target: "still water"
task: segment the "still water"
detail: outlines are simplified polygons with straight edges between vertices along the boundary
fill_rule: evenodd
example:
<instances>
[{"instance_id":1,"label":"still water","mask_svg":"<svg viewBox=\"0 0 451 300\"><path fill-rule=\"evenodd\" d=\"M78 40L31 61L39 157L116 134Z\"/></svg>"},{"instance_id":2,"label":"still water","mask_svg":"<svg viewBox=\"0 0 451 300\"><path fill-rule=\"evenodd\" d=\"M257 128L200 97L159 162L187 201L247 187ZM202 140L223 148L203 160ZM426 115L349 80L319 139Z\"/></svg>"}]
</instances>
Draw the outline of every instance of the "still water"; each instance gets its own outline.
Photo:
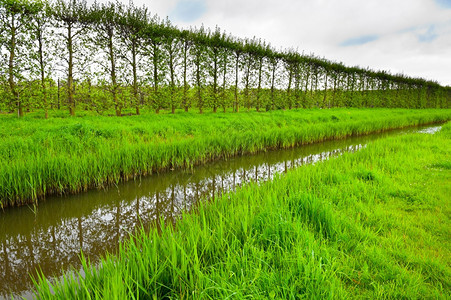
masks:
<instances>
[{"instance_id":1,"label":"still water","mask_svg":"<svg viewBox=\"0 0 451 300\"><path fill-rule=\"evenodd\" d=\"M142 224L146 227L157 225L160 218L174 222L183 210L189 210L200 201L234 189L250 181L262 181L269 180L275 175L306 164L314 163L345 152L357 151L373 140L409 132L433 133L441 127L434 125L397 130L360 137L352 137L344 140L330 141L284 150L275 150L218 161L195 167L189 170L176 170L145 177L100 190L93 190L76 195L49 197L37 207L27 206L0 211L0 298L8 298L11 294L28 298L32 298L30 274L36 274L36 269L40 269L46 276L59 276L65 271L80 268L79 258L80 250L95 263L106 251L113 252L117 249L119 242L128 236L138 226Z\"/></svg>"}]
</instances>

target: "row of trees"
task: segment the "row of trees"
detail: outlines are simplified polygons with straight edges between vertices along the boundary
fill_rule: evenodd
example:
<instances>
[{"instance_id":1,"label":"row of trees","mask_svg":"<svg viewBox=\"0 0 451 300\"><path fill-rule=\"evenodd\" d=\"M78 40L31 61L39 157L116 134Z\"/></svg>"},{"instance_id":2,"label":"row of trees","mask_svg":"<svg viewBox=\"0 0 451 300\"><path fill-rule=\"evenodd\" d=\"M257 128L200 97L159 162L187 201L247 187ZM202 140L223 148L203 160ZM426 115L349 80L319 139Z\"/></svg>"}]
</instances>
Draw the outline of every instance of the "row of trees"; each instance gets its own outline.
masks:
<instances>
[{"instance_id":1,"label":"row of trees","mask_svg":"<svg viewBox=\"0 0 451 300\"><path fill-rule=\"evenodd\" d=\"M150 14L146 7L113 3L87 5L86 0L0 0L0 42L1 48L0 81L0 111L17 111L18 116L23 116L25 110L43 108L47 117L49 108L67 107L71 115L75 115L76 108L103 111L114 107L117 115L121 115L123 109L133 107L138 115L141 107L152 107L157 113L162 109L169 109L173 112L179 108L187 110L195 106L201 114L206 109L226 111L229 107L238 112L240 108L262 110L313 107L327 108L341 106L366 107L408 107L415 108L438 107L450 107L451 89L430 81L354 67L349 67L317 57L301 54L291 49L278 51L259 39L238 39L224 33L218 28L214 30L201 29L181 30L175 27L167 20L162 20Z\"/></svg>"}]
</instances>

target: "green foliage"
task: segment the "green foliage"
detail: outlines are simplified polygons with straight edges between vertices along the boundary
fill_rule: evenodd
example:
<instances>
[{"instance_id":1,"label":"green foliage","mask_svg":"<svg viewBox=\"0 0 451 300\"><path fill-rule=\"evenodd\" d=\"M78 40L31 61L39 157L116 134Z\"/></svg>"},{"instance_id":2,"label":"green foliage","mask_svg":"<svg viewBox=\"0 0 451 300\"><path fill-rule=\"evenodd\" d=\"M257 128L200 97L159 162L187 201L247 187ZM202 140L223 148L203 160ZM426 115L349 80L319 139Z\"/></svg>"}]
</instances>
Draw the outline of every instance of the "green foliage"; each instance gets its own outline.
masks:
<instances>
[{"instance_id":1,"label":"green foliage","mask_svg":"<svg viewBox=\"0 0 451 300\"><path fill-rule=\"evenodd\" d=\"M144 229L122 245L116 257L108 256L97 266L92 265L82 256L84 276L77 274L50 283L46 278L38 278L36 295L38 299L68 298L80 299L171 298L221 299L234 298L288 299L309 298L351 299L420 298L449 299L451 286L450 249L451 208L450 197L451 170L430 168L431 162L450 161L449 141L451 129L449 122L439 134L411 134L380 140L353 154L348 153L321 163L302 167L274 180L260 185L251 183L237 191L200 204L194 213L185 213L174 227L160 220L160 228Z\"/></svg>"},{"instance_id":2,"label":"green foliage","mask_svg":"<svg viewBox=\"0 0 451 300\"><path fill-rule=\"evenodd\" d=\"M0 0L1 53L8 53L14 63L10 64L4 55L0 72L2 89L10 94L0 99L1 105L9 110L17 108L21 117L24 105L28 109L49 107L46 81L56 80L65 75L66 94L60 106L68 107L71 114L75 114L78 99L76 94L85 94L82 82L90 79L92 89L104 89L108 80L110 97L108 108L114 107L118 116L129 106L135 107L137 115L141 106L146 105L153 107L156 112L169 107L173 113L178 108L199 107L199 113L211 108L215 113L220 105L224 111L231 107L238 112L241 105L248 109L267 110L300 108L363 107L449 108L451 89L432 81L354 67L350 67L318 57L302 55L293 50L276 51L268 44L257 38L243 40L221 33L220 29L211 30L203 28L188 30L180 30L167 21L150 14L147 8L113 2L102 4L95 3L89 6L85 0L56 0L48 3L44 0ZM32 87L30 82L41 80L41 96L32 99L20 96L23 92L30 94ZM119 89L133 89L132 101L119 102ZM234 90L233 101L228 100L227 89ZM194 97L188 98L189 89L194 89ZM98 110L97 106L84 106L90 110ZM261 95L264 90L269 91L269 95Z\"/></svg>"},{"instance_id":3,"label":"green foliage","mask_svg":"<svg viewBox=\"0 0 451 300\"><path fill-rule=\"evenodd\" d=\"M48 194L77 192L92 187L98 187L171 167L186 167L221 157L227 157L244 153L252 153L269 148L283 148L330 139L337 139L352 135L357 135L414 125L443 121L451 119L450 110L397 110L381 109L367 110L345 109L277 111L266 113L215 114L207 113L203 116L191 113L183 113L154 115L148 112L141 116L125 116L112 122L111 111L105 110L102 101L109 101L108 93L106 89L103 93L91 93L87 106L94 105L103 116L94 116L81 105L78 112L87 116L76 118L62 118L62 112L50 110L50 118L44 121L40 115L27 117L21 120L9 115L0 115L0 202L2 206L18 205L38 200ZM130 98L130 90L122 90L120 94L124 101ZM171 92L167 88L161 92Z\"/></svg>"}]
</instances>

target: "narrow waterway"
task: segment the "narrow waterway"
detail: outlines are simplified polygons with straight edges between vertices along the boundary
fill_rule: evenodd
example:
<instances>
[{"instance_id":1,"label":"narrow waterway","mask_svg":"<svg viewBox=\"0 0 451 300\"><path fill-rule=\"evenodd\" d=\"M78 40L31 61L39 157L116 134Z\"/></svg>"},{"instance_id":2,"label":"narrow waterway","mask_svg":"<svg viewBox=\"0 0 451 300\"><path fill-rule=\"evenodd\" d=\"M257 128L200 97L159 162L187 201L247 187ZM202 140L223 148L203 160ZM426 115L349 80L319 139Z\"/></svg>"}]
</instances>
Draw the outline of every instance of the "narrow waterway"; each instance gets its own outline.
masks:
<instances>
[{"instance_id":1,"label":"narrow waterway","mask_svg":"<svg viewBox=\"0 0 451 300\"><path fill-rule=\"evenodd\" d=\"M94 262L107 252L114 252L119 242L128 236L138 226L143 225L148 227L156 223L162 217L167 220L176 220L181 211L191 209L199 201L234 189L249 181L270 180L275 174L286 172L290 169L323 160L344 152L357 151L373 140L409 132L418 132L433 133L441 127L436 125L404 129L335 141L330 141L284 150L269 151L253 155L237 157L224 161L218 161L196 167L191 170L176 170L144 177L139 180L122 183L104 190L92 190L81 194L48 198L37 207L27 206L0 211L0 298L9 298L11 294L28 298L32 297L30 274L35 274L35 270L39 269L47 276L58 276L72 267L80 269L79 256L80 250Z\"/></svg>"}]
</instances>

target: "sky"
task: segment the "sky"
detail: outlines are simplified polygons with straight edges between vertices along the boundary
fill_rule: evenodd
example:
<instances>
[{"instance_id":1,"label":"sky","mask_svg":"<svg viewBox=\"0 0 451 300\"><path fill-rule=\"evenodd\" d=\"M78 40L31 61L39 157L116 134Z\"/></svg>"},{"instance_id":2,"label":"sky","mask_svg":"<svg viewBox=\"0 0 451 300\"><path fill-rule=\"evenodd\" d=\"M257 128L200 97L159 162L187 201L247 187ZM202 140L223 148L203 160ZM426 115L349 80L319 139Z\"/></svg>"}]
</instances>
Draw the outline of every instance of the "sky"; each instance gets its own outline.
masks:
<instances>
[{"instance_id":1,"label":"sky","mask_svg":"<svg viewBox=\"0 0 451 300\"><path fill-rule=\"evenodd\" d=\"M451 86L451 0L273 0L133 0L136 6L146 5L153 14L157 14L162 18L168 17L173 24L180 28L200 27L202 25L213 29L217 26L223 31L242 38L260 37L277 49L297 49L299 53L312 54L350 66L369 67L374 70L385 70L395 74L401 73L413 77L420 77ZM120 0L126 3L130 0Z\"/></svg>"}]
</instances>

